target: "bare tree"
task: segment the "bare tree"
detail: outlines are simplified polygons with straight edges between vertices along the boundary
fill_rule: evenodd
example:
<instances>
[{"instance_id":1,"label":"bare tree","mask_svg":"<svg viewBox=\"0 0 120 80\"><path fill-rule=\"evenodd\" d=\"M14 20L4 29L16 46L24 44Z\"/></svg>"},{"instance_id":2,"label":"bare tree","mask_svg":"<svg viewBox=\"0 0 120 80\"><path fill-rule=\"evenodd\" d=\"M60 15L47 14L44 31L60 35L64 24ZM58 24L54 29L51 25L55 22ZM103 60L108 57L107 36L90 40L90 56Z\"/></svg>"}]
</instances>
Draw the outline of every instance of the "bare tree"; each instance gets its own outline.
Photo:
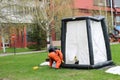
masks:
<instances>
[{"instance_id":1,"label":"bare tree","mask_svg":"<svg viewBox=\"0 0 120 80\"><path fill-rule=\"evenodd\" d=\"M50 33L53 28L57 30L60 29L60 22L63 17L69 17L67 16L71 17L69 16L72 15L72 10L70 6L71 6L70 3L71 0L64 1L62 0L35 0L36 2L35 1L36 7L34 9L33 15L31 15L35 17L34 20L34 21L38 21L37 22L42 29L46 31L47 35L47 41L49 44L47 46L48 49L50 45L52 45L51 33L50 35ZM69 13L70 15L68 15Z\"/></svg>"}]
</instances>

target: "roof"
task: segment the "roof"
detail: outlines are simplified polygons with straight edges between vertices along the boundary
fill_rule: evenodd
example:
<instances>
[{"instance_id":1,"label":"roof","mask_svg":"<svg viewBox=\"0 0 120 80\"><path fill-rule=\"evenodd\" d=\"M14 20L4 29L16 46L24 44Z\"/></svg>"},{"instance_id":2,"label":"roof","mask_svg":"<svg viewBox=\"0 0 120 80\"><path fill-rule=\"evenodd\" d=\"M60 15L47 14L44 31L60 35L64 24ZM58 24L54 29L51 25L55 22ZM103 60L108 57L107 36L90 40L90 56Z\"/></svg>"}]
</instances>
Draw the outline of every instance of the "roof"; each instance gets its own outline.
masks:
<instances>
[{"instance_id":1,"label":"roof","mask_svg":"<svg viewBox=\"0 0 120 80\"><path fill-rule=\"evenodd\" d=\"M104 16L94 16L96 17L90 16L77 16L79 17L75 17L65 18L61 20L64 21L68 21L81 20L90 19L94 21L99 21L104 19Z\"/></svg>"}]
</instances>

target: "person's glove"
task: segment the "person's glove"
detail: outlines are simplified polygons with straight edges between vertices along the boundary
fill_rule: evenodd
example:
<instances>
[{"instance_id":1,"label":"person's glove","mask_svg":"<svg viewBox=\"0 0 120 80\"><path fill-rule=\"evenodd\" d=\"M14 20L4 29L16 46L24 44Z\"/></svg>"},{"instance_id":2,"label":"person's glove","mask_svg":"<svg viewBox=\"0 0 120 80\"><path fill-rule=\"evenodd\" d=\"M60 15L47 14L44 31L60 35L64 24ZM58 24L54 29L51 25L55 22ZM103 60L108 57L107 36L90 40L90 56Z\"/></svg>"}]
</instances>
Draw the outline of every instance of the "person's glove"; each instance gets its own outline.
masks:
<instances>
[{"instance_id":1,"label":"person's glove","mask_svg":"<svg viewBox=\"0 0 120 80\"><path fill-rule=\"evenodd\" d=\"M63 59L62 62L63 63L64 63Z\"/></svg>"}]
</instances>

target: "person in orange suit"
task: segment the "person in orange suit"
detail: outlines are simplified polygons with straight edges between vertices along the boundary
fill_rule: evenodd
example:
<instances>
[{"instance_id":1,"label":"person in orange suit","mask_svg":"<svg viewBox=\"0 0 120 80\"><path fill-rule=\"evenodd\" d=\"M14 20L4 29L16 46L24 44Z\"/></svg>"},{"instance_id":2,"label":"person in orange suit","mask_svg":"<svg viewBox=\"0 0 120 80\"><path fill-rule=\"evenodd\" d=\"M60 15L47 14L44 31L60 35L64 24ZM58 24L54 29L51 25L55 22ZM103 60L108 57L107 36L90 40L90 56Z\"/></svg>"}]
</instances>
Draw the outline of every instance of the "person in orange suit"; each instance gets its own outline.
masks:
<instances>
[{"instance_id":1,"label":"person in orange suit","mask_svg":"<svg viewBox=\"0 0 120 80\"><path fill-rule=\"evenodd\" d=\"M49 56L49 65L51 68L54 61L56 62L56 69L59 69L62 62L61 63L61 59L58 55L57 53L56 55L56 52L54 48L50 48L49 51L48 58Z\"/></svg>"},{"instance_id":2,"label":"person in orange suit","mask_svg":"<svg viewBox=\"0 0 120 80\"><path fill-rule=\"evenodd\" d=\"M63 59L63 55L60 49L59 49L55 47L55 51L56 53L60 58L62 63L64 63Z\"/></svg>"}]
</instances>

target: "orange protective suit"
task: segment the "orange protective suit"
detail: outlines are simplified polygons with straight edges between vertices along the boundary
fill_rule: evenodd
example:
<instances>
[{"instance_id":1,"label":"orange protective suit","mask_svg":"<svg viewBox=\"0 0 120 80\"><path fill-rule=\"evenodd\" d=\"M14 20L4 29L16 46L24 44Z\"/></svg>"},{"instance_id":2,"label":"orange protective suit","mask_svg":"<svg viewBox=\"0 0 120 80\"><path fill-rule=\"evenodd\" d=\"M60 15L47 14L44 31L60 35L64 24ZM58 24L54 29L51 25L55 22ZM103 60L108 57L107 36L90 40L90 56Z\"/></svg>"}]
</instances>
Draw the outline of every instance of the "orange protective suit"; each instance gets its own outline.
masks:
<instances>
[{"instance_id":1,"label":"orange protective suit","mask_svg":"<svg viewBox=\"0 0 120 80\"><path fill-rule=\"evenodd\" d=\"M56 63L56 67L57 69L60 68L61 62L62 64L60 57L58 56L59 55L54 52L50 52L48 55L48 56L50 60L49 62L51 63L49 65L51 68L54 60Z\"/></svg>"},{"instance_id":2,"label":"orange protective suit","mask_svg":"<svg viewBox=\"0 0 120 80\"><path fill-rule=\"evenodd\" d=\"M59 49L55 50L56 54L60 57L62 63L63 59L63 55L61 51L62 50L57 50Z\"/></svg>"}]
</instances>

